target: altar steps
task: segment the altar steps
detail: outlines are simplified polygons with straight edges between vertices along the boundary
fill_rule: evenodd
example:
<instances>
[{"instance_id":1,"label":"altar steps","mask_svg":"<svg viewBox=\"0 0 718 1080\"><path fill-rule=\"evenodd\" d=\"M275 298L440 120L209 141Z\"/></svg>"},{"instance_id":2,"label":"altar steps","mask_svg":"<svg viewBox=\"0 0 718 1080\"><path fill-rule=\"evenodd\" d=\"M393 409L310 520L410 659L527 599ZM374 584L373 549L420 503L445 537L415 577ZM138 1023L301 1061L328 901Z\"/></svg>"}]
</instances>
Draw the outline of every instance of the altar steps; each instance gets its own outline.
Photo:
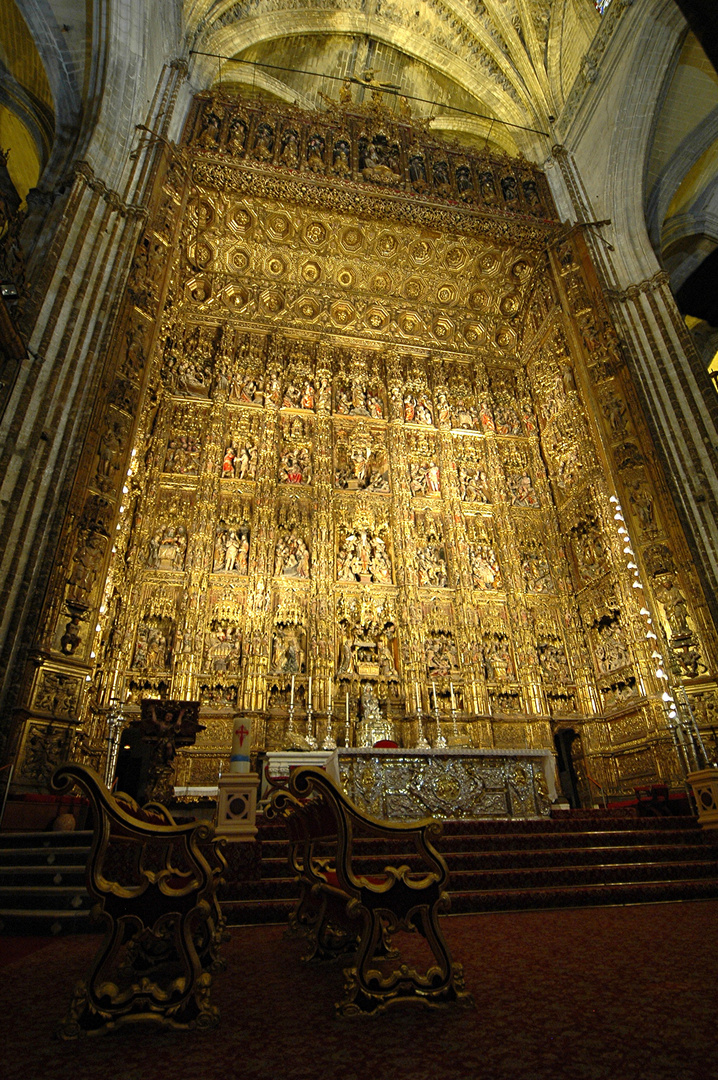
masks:
<instances>
[{"instance_id":1,"label":"altar steps","mask_svg":"<svg viewBox=\"0 0 718 1080\"><path fill-rule=\"evenodd\" d=\"M692 816L638 818L628 811L571 812L543 820L516 820L446 821L439 846L450 868L451 913L522 910L680 900L718 898L718 836L701 830ZM259 831L255 880L230 879L220 895L229 924L285 921L299 892L288 874L287 847L281 824L262 824ZM388 842L371 838L355 839L355 867L358 872L377 873L387 861L419 868L416 856L398 841Z\"/></svg>"},{"instance_id":2,"label":"altar steps","mask_svg":"<svg viewBox=\"0 0 718 1080\"><path fill-rule=\"evenodd\" d=\"M91 845L92 831L78 831L71 832L14 832L0 833L0 933L11 934L47 935L96 931L89 918L91 902L85 888L85 868Z\"/></svg>"},{"instance_id":3,"label":"altar steps","mask_svg":"<svg viewBox=\"0 0 718 1080\"><path fill-rule=\"evenodd\" d=\"M702 831L692 816L638 818L625 811L569 812L544 820L514 820L446 821L439 846L450 868L451 909L454 914L678 900L718 898L718 834ZM95 929L89 919L90 901L84 889L84 868L90 846L91 832L0 834L0 930L5 933L61 933ZM282 824L261 822L256 844L231 844L226 848L231 870L219 896L230 924L285 923L299 892L289 874L286 838ZM398 841L389 843L371 837L355 840L356 870L369 874L381 870L387 861L419 867L416 856Z\"/></svg>"}]
</instances>

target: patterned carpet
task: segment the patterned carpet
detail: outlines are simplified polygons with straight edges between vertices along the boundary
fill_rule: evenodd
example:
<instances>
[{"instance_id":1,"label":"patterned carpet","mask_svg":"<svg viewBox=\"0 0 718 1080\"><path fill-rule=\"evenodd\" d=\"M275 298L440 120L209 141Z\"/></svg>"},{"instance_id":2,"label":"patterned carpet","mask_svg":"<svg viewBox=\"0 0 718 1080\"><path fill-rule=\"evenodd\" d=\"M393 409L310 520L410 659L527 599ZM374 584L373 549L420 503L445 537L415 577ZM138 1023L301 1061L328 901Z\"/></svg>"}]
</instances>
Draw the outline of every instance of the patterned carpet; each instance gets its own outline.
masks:
<instances>
[{"instance_id":1,"label":"patterned carpet","mask_svg":"<svg viewBox=\"0 0 718 1080\"><path fill-rule=\"evenodd\" d=\"M222 1011L221 1028L210 1034L168 1033L130 1027L74 1045L54 1042L52 1031L98 942L92 935L38 940L34 952L28 939L16 950L12 939L0 939L0 1009L6 1031L3 1080L98 1080L154 1080L161 1077L201 1080L240 1076L249 1080L559 1080L708 1080L718 1075L718 1041L715 1006L718 999L718 900L706 902L459 916L442 921L455 958L464 962L467 988L474 994L477 1009L434 1012L403 1007L372 1019L334 1020L333 1003L341 992L342 976L338 966L307 967L300 964L298 942L284 940L281 926L236 927L225 951L229 969L215 981L214 999Z\"/></svg>"}]
</instances>

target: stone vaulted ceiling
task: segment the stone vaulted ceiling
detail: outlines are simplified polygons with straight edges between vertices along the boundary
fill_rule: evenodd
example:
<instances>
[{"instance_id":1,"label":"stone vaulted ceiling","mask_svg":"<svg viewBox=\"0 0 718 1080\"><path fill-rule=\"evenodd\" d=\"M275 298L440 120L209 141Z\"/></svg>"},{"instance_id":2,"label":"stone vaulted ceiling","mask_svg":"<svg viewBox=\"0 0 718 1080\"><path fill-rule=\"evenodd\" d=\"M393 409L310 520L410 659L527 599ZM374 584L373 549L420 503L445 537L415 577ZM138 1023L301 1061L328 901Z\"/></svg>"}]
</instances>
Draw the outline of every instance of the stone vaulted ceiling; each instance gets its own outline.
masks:
<instances>
[{"instance_id":1,"label":"stone vaulted ceiling","mask_svg":"<svg viewBox=\"0 0 718 1080\"><path fill-rule=\"evenodd\" d=\"M433 128L528 152L536 142L536 131L548 133L561 111L600 21L591 0L315 0L188 0L185 10L188 46L193 50L226 58L195 55L195 74L204 82L227 82L247 85L305 105L319 105L322 95L337 97L337 77L361 77L370 69L375 80L400 87L417 115L433 117Z\"/></svg>"}]
</instances>

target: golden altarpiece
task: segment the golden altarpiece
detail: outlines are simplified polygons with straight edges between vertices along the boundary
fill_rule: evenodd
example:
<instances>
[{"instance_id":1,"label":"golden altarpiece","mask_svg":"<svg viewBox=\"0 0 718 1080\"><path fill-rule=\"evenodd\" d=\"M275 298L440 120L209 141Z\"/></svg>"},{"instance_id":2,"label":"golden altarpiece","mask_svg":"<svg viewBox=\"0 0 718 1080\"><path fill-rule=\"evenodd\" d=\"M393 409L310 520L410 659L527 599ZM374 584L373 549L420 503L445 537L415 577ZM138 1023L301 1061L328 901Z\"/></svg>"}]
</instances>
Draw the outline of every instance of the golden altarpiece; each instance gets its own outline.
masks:
<instances>
[{"instance_id":1,"label":"golden altarpiece","mask_svg":"<svg viewBox=\"0 0 718 1080\"><path fill-rule=\"evenodd\" d=\"M25 687L15 727L16 783L27 790L41 783L58 760L71 756L100 764L106 747L108 710L118 700L131 718L145 696L200 700L204 734L178 758L177 784L212 784L229 755L233 716L252 716L255 748L283 747L292 692L298 729L305 725L311 676L316 735L357 740L357 704L368 697L399 746L437 739L436 711L447 721L454 698L454 729L466 745L481 748L551 748L557 730L571 727L582 799L590 799L588 775L610 793L681 773L663 693L687 694L700 725L710 729L715 705L716 637L652 443L581 234L560 225L544 175L528 162L441 142L403 106L395 116L378 100L355 107L346 88L339 103L315 114L225 93L197 97L180 148L168 148L156 178L154 199L119 311L115 350L99 361L102 381Z\"/></svg>"}]
</instances>

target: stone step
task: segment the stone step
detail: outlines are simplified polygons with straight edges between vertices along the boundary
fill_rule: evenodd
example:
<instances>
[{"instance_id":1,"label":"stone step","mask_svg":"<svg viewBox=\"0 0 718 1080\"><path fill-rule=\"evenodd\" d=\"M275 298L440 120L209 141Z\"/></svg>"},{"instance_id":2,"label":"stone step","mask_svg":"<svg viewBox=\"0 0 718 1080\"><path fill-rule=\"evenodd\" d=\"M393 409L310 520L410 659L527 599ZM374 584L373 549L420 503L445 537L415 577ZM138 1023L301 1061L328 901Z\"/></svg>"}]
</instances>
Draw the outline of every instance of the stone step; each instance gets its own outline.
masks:
<instances>
[{"instance_id":1,"label":"stone step","mask_svg":"<svg viewBox=\"0 0 718 1080\"><path fill-rule=\"evenodd\" d=\"M0 933L7 935L43 936L64 933L74 934L79 933L98 933L98 924L92 920L89 910L84 908L60 911L53 908L28 910L22 907L17 908L0 906Z\"/></svg>"},{"instance_id":2,"label":"stone step","mask_svg":"<svg viewBox=\"0 0 718 1080\"><path fill-rule=\"evenodd\" d=\"M60 884L78 886L84 890L85 884L85 865L59 864L54 865L0 866L0 887L5 886L62 885Z\"/></svg>"},{"instance_id":3,"label":"stone step","mask_svg":"<svg viewBox=\"0 0 718 1080\"><path fill-rule=\"evenodd\" d=\"M452 874L464 870L510 870L520 868L563 866L587 866L610 863L641 863L647 861L665 863L711 858L718 861L718 843L707 846L677 844L647 845L603 846L571 848L556 848L489 851L446 851L442 853ZM289 869L287 859L273 856L262 858L262 879L286 877ZM354 870L360 873L378 872L389 861L386 857L357 855L353 861ZM417 869L421 864L421 859L414 853L403 852L397 856L392 855L390 859Z\"/></svg>"},{"instance_id":4,"label":"stone step","mask_svg":"<svg viewBox=\"0 0 718 1080\"><path fill-rule=\"evenodd\" d=\"M594 811L586 818L575 816L569 812L557 816L526 819L495 818L473 819L447 819L442 822L444 836L526 833L556 832L574 832L579 833L609 831L645 831L683 830L701 833L697 818L692 815L677 815L641 817L614 814L610 812ZM282 822L265 822L260 815L257 820L260 839L269 841L281 838L286 834Z\"/></svg>"},{"instance_id":5,"label":"stone step","mask_svg":"<svg viewBox=\"0 0 718 1080\"><path fill-rule=\"evenodd\" d=\"M537 889L484 891L480 892L451 892L451 914L463 914L496 911L510 911L592 906L625 905L637 903L680 902L718 898L718 876L706 879L694 880L615 883L603 885L550 887Z\"/></svg>"},{"instance_id":6,"label":"stone step","mask_svg":"<svg viewBox=\"0 0 718 1080\"><path fill-rule=\"evenodd\" d=\"M0 885L0 910L21 909L28 911L45 910L65 911L82 909L89 910L91 902L83 883L79 886L63 884L55 885Z\"/></svg>"},{"instance_id":7,"label":"stone step","mask_svg":"<svg viewBox=\"0 0 718 1080\"><path fill-rule=\"evenodd\" d=\"M41 848L19 847L4 850L0 847L0 869L4 867L27 866L60 866L73 865L81 862L84 867L90 852L90 847L76 846L74 847L53 847Z\"/></svg>"},{"instance_id":8,"label":"stone step","mask_svg":"<svg viewBox=\"0 0 718 1080\"><path fill-rule=\"evenodd\" d=\"M577 832L570 833L558 832L466 835L460 836L445 836L436 841L436 847L445 857L464 852L534 851L540 849L592 849L596 847L627 847L645 846L649 844L716 848L718 842L707 834L696 830L665 829L660 831L631 833L625 831ZM375 852L395 856L407 850L406 841L383 841L379 838L357 838L352 845L357 855L370 855ZM262 839L262 860L269 858L288 858L289 846L287 840L273 839L270 843Z\"/></svg>"},{"instance_id":9,"label":"stone step","mask_svg":"<svg viewBox=\"0 0 718 1080\"><path fill-rule=\"evenodd\" d=\"M39 831L0 832L0 850L6 851L13 848L53 848L85 847L90 848L93 834L91 830L77 830L68 832L60 831L55 832Z\"/></svg>"},{"instance_id":10,"label":"stone step","mask_svg":"<svg viewBox=\"0 0 718 1080\"><path fill-rule=\"evenodd\" d=\"M504 891L567 886L598 886L641 882L662 881L700 880L718 877L718 866L714 860L669 863L655 862L612 864L598 864L591 866L559 866L496 871L496 870L451 871L449 893L471 891L480 892L498 890Z\"/></svg>"},{"instance_id":11,"label":"stone step","mask_svg":"<svg viewBox=\"0 0 718 1080\"><path fill-rule=\"evenodd\" d=\"M451 874L449 887L453 912L507 910L700 898L718 896L718 838L700 830L694 817L638 818L626 811L615 813L596 811L577 816L530 820L445 821L443 837L436 844L446 859ZM284 921L300 888L292 878L287 858L289 847L281 823L259 828L261 858L255 879L231 881L220 892L221 903L230 923ZM376 837L354 837L354 870L366 874L380 872L388 863L420 869L421 859L400 839L388 842Z\"/></svg>"}]
</instances>

